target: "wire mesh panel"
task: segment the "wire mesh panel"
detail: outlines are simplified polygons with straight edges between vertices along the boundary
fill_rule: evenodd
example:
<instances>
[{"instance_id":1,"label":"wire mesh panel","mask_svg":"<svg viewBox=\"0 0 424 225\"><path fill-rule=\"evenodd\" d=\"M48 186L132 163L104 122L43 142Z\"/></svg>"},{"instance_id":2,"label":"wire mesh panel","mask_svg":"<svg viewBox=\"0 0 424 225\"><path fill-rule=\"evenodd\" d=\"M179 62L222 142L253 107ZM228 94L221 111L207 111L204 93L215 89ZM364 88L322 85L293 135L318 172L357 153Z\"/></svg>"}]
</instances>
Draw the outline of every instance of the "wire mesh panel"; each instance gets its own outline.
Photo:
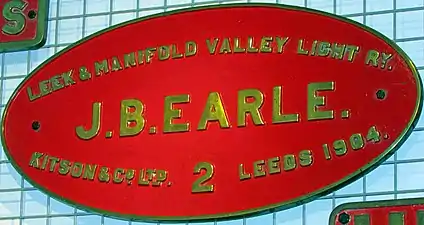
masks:
<instances>
[{"instance_id":1,"label":"wire mesh panel","mask_svg":"<svg viewBox=\"0 0 424 225\"><path fill-rule=\"evenodd\" d=\"M341 15L374 28L395 41L412 59L422 74L424 74L424 0L258 0L254 1L248 0L140 0L50 0L47 43L42 49L0 54L0 108L2 112L13 91L28 73L45 60L68 45L84 37L109 26L139 17L166 11L202 5L235 3L240 2L261 2L285 4L307 7ZM395 199L424 196L424 135L424 120L422 115L417 127L410 137L397 153L372 172L346 187L312 202L282 212L271 212L265 215L229 221L200 223L196 224L245 225L328 225L328 217L333 208L346 202L372 200ZM137 225L145 223L121 221L78 210L48 197L24 181L8 162L2 148L0 154L0 225Z\"/></svg>"}]
</instances>

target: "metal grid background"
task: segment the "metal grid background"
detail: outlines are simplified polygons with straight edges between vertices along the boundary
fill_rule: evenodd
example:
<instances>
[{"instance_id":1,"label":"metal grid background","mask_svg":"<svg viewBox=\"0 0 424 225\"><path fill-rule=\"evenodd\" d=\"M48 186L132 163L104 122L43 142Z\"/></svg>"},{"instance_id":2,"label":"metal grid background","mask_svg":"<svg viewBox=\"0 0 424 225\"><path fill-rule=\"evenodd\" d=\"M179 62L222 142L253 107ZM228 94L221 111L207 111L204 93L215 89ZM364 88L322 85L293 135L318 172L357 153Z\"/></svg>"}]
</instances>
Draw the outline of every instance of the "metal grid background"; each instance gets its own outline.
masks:
<instances>
[{"instance_id":1,"label":"metal grid background","mask_svg":"<svg viewBox=\"0 0 424 225\"><path fill-rule=\"evenodd\" d=\"M424 0L258 0L254 1L214 0L68 0L50 0L49 30L47 44L40 50L0 54L0 107L2 111L13 90L31 70L52 55L70 44L92 33L114 24L150 14L176 9L201 5L241 2L268 2L304 6L345 16L374 28L394 40L406 51L416 64L422 75L424 75ZM331 209L344 202L403 198L424 196L424 120L422 119L409 139L397 153L375 170L347 187L307 204L281 212L274 212L261 216L229 221L198 223L208 225L328 225L328 217ZM140 225L144 223L120 221L78 210L48 197L24 181L9 164L2 149L0 153L0 225Z\"/></svg>"}]
</instances>

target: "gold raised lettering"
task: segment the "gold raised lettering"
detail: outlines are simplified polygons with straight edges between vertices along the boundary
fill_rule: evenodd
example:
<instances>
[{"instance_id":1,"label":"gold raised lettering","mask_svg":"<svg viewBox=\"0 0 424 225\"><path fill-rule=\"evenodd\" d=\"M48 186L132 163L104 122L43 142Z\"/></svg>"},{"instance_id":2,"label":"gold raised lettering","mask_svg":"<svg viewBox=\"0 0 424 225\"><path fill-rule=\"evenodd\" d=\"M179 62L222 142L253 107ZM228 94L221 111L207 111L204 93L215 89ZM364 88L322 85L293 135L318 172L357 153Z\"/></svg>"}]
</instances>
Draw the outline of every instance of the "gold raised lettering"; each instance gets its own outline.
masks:
<instances>
[{"instance_id":1,"label":"gold raised lettering","mask_svg":"<svg viewBox=\"0 0 424 225\"><path fill-rule=\"evenodd\" d=\"M246 126L246 114L250 114L254 124L257 125L263 125L264 123L263 118L259 110L262 106L264 101L264 98L263 93L256 89L247 89L245 90L240 90L238 93L238 127L242 127ZM248 99L250 99L253 98L253 101L249 102L248 103Z\"/></svg>"},{"instance_id":2,"label":"gold raised lettering","mask_svg":"<svg viewBox=\"0 0 424 225\"><path fill-rule=\"evenodd\" d=\"M193 56L197 54L197 43L193 41L188 41L187 43L186 41L185 48L185 57L188 57Z\"/></svg>"},{"instance_id":3,"label":"gold raised lettering","mask_svg":"<svg viewBox=\"0 0 424 225\"><path fill-rule=\"evenodd\" d=\"M52 90L55 91L64 87L64 84L61 83L59 79L61 78L61 76L57 75L55 76L54 76L50 79L51 85Z\"/></svg>"},{"instance_id":4,"label":"gold raised lettering","mask_svg":"<svg viewBox=\"0 0 424 225\"><path fill-rule=\"evenodd\" d=\"M331 51L331 44L328 42L320 42L318 45L318 56L323 56L325 57L329 55Z\"/></svg>"},{"instance_id":5,"label":"gold raised lettering","mask_svg":"<svg viewBox=\"0 0 424 225\"><path fill-rule=\"evenodd\" d=\"M262 37L260 45L260 52L263 53L271 53L272 51L272 47L270 47L270 43L273 41L273 37Z\"/></svg>"},{"instance_id":6,"label":"gold raised lettering","mask_svg":"<svg viewBox=\"0 0 424 225\"><path fill-rule=\"evenodd\" d=\"M181 119L182 115L182 109L174 109L172 105L177 104L189 103L190 101L190 97L187 93L182 95L172 96L168 96L165 98L164 109L164 133L177 132L182 132L189 131L189 122L176 124L171 121L174 119Z\"/></svg>"},{"instance_id":7,"label":"gold raised lettering","mask_svg":"<svg viewBox=\"0 0 424 225\"><path fill-rule=\"evenodd\" d=\"M112 60L111 65L111 70L114 72L118 71L123 69L121 65L121 63L119 59L117 58L119 57L114 56L113 58L112 56L111 62Z\"/></svg>"},{"instance_id":8,"label":"gold raised lettering","mask_svg":"<svg viewBox=\"0 0 424 225\"><path fill-rule=\"evenodd\" d=\"M348 57L348 61L351 62L353 61L356 55L359 51L359 46L351 45L347 45L346 47L346 51L345 55L347 52Z\"/></svg>"},{"instance_id":9,"label":"gold raised lettering","mask_svg":"<svg viewBox=\"0 0 424 225\"><path fill-rule=\"evenodd\" d=\"M357 150L363 148L365 144L364 141L362 134L358 133L351 135L350 140L351 146L353 150Z\"/></svg>"},{"instance_id":10,"label":"gold raised lettering","mask_svg":"<svg viewBox=\"0 0 424 225\"><path fill-rule=\"evenodd\" d=\"M45 169L48 163L49 157L50 156L45 156L43 159L43 161L40 169L43 170Z\"/></svg>"},{"instance_id":11,"label":"gold raised lettering","mask_svg":"<svg viewBox=\"0 0 424 225\"><path fill-rule=\"evenodd\" d=\"M77 135L80 139L87 140L88 140L94 137L99 133L100 127L100 123L101 119L100 117L101 113L101 109L102 105L100 102L94 102L92 108L92 119L91 128L87 130L81 125L82 126L77 126L75 130Z\"/></svg>"},{"instance_id":12,"label":"gold raised lettering","mask_svg":"<svg viewBox=\"0 0 424 225\"><path fill-rule=\"evenodd\" d=\"M266 174L266 172L264 170L265 161L263 160L258 160L253 163L253 171L254 177L258 177L265 176Z\"/></svg>"},{"instance_id":13,"label":"gold raised lettering","mask_svg":"<svg viewBox=\"0 0 424 225\"><path fill-rule=\"evenodd\" d=\"M158 50L158 57L160 61L166 60L170 58L170 50L168 46L160 46Z\"/></svg>"},{"instance_id":14,"label":"gold raised lettering","mask_svg":"<svg viewBox=\"0 0 424 225\"><path fill-rule=\"evenodd\" d=\"M171 58L174 59L182 58L183 56L183 55L181 52L180 54L177 47L178 46L174 44L171 46L172 50Z\"/></svg>"},{"instance_id":15,"label":"gold raised lettering","mask_svg":"<svg viewBox=\"0 0 424 225\"><path fill-rule=\"evenodd\" d=\"M319 106L325 106L325 97L323 96L317 96L317 91L333 91L335 87L335 83L333 82L321 82L317 83L312 83L308 84L308 120L314 120L333 119L334 117L334 111L332 110L324 111L320 111L316 108Z\"/></svg>"},{"instance_id":16,"label":"gold raised lettering","mask_svg":"<svg viewBox=\"0 0 424 225\"><path fill-rule=\"evenodd\" d=\"M387 63L391 60L393 55L391 54L387 54L383 52L382 51L381 57L382 55L381 69L384 69L387 65Z\"/></svg>"},{"instance_id":17,"label":"gold raised lettering","mask_svg":"<svg viewBox=\"0 0 424 225\"><path fill-rule=\"evenodd\" d=\"M259 49L258 48L254 46L254 38L252 37L248 37L248 41L247 46L248 44L247 51L249 53L255 53L259 52Z\"/></svg>"},{"instance_id":18,"label":"gold raised lettering","mask_svg":"<svg viewBox=\"0 0 424 225\"><path fill-rule=\"evenodd\" d=\"M31 159L29 165L31 167L38 168L39 166L39 161L43 156L45 154L38 152L34 152L31 157Z\"/></svg>"},{"instance_id":19,"label":"gold raised lettering","mask_svg":"<svg viewBox=\"0 0 424 225\"><path fill-rule=\"evenodd\" d=\"M146 173L144 169L141 169L139 173L138 185L143 186L148 186L150 182L147 180L146 179Z\"/></svg>"},{"instance_id":20,"label":"gold raised lettering","mask_svg":"<svg viewBox=\"0 0 424 225\"><path fill-rule=\"evenodd\" d=\"M72 78L73 70L70 70L64 73L62 73L61 77L62 77L64 85L64 86L68 86L72 85L76 83L74 79Z\"/></svg>"},{"instance_id":21,"label":"gold raised lettering","mask_svg":"<svg viewBox=\"0 0 424 225\"><path fill-rule=\"evenodd\" d=\"M282 113L283 109L282 102L282 86L278 86L273 88L273 107L272 122L275 124L282 123L295 122L299 122L299 115L298 113L294 114L284 114Z\"/></svg>"},{"instance_id":22,"label":"gold raised lettering","mask_svg":"<svg viewBox=\"0 0 424 225\"><path fill-rule=\"evenodd\" d=\"M303 55L307 55L309 53L308 50L305 50L303 49L304 41L305 40L301 39L298 41L298 44L297 53Z\"/></svg>"},{"instance_id":23,"label":"gold raised lettering","mask_svg":"<svg viewBox=\"0 0 424 225\"><path fill-rule=\"evenodd\" d=\"M54 172L56 167L56 165L59 161L60 160L56 157L48 156L45 156L49 158L50 162L50 167L49 171L52 172Z\"/></svg>"},{"instance_id":24,"label":"gold raised lettering","mask_svg":"<svg viewBox=\"0 0 424 225\"><path fill-rule=\"evenodd\" d=\"M246 49L241 47L241 43L240 38L235 38L234 41L234 53L241 53L246 52Z\"/></svg>"},{"instance_id":25,"label":"gold raised lettering","mask_svg":"<svg viewBox=\"0 0 424 225\"><path fill-rule=\"evenodd\" d=\"M138 60L138 64L140 65L144 64L145 53L146 52L141 50L137 52Z\"/></svg>"},{"instance_id":26,"label":"gold raised lettering","mask_svg":"<svg viewBox=\"0 0 424 225\"><path fill-rule=\"evenodd\" d=\"M59 167L58 172L60 175L66 175L70 172L71 166L69 161L67 160L62 159L59 163Z\"/></svg>"},{"instance_id":27,"label":"gold raised lettering","mask_svg":"<svg viewBox=\"0 0 424 225\"><path fill-rule=\"evenodd\" d=\"M51 88L49 86L49 80L44 80L40 82L39 83L39 87L41 96L44 96L50 93L51 92Z\"/></svg>"},{"instance_id":28,"label":"gold raised lettering","mask_svg":"<svg viewBox=\"0 0 424 225\"><path fill-rule=\"evenodd\" d=\"M223 105L220 94L217 92L213 92L209 94L205 107L198 125L198 130L206 130L207 128L208 122L218 121L221 128L228 128L230 127L228 119L227 114Z\"/></svg>"},{"instance_id":29,"label":"gold raised lettering","mask_svg":"<svg viewBox=\"0 0 424 225\"><path fill-rule=\"evenodd\" d=\"M145 60L146 64L152 63L151 62L154 55L154 53L156 50L156 48L147 48L145 51Z\"/></svg>"},{"instance_id":30,"label":"gold raised lettering","mask_svg":"<svg viewBox=\"0 0 424 225\"><path fill-rule=\"evenodd\" d=\"M124 178L125 170L122 168L119 168L115 169L113 176L113 183L114 183L118 184L123 182Z\"/></svg>"},{"instance_id":31,"label":"gold raised lettering","mask_svg":"<svg viewBox=\"0 0 424 225\"><path fill-rule=\"evenodd\" d=\"M204 184L208 181L213 178L214 172L214 165L208 162L200 162L195 165L193 173L196 174L200 174L201 170L205 170L205 173L193 182L192 187L192 193L213 192L214 192L214 189L215 185L211 184Z\"/></svg>"},{"instance_id":32,"label":"gold raised lettering","mask_svg":"<svg viewBox=\"0 0 424 225\"><path fill-rule=\"evenodd\" d=\"M244 180L249 179L251 178L251 174L250 173L246 173L244 167L244 165L243 164L239 164L239 176L240 180Z\"/></svg>"},{"instance_id":33,"label":"gold raised lettering","mask_svg":"<svg viewBox=\"0 0 424 225\"><path fill-rule=\"evenodd\" d=\"M142 102L136 99L128 99L126 100L122 100L121 103L120 126L120 135L121 137L128 136L133 136L139 134L143 129L145 125L145 120L142 114L143 114L144 110L144 106Z\"/></svg>"},{"instance_id":34,"label":"gold raised lettering","mask_svg":"<svg viewBox=\"0 0 424 225\"><path fill-rule=\"evenodd\" d=\"M284 47L289 39L289 37L278 37L277 35L276 39L277 45L277 52L279 53L283 53Z\"/></svg>"},{"instance_id":35,"label":"gold raised lettering","mask_svg":"<svg viewBox=\"0 0 424 225\"><path fill-rule=\"evenodd\" d=\"M347 148L346 143L345 141L341 139L342 140L338 140L334 141L333 146L335 152L337 156L341 156L346 154L347 152Z\"/></svg>"},{"instance_id":36,"label":"gold raised lettering","mask_svg":"<svg viewBox=\"0 0 424 225\"><path fill-rule=\"evenodd\" d=\"M217 43L218 45L219 40L218 38L214 38L212 43L209 39L206 40L206 44L209 52L211 55L215 54L217 47Z\"/></svg>"},{"instance_id":37,"label":"gold raised lettering","mask_svg":"<svg viewBox=\"0 0 424 225\"><path fill-rule=\"evenodd\" d=\"M33 94L33 92L31 88L32 87L27 87L27 94L29 98L30 101L33 101L41 97L41 96L40 92L39 94Z\"/></svg>"},{"instance_id":38,"label":"gold raised lettering","mask_svg":"<svg viewBox=\"0 0 424 225\"><path fill-rule=\"evenodd\" d=\"M158 169L157 171L156 169L156 172L155 181L152 182L152 186L160 186L167 178L167 171Z\"/></svg>"},{"instance_id":39,"label":"gold raised lettering","mask_svg":"<svg viewBox=\"0 0 424 225\"><path fill-rule=\"evenodd\" d=\"M283 160L284 158L283 163L284 161L284 168L283 166L284 171L288 171L293 170L296 168L296 160L294 155L292 154L286 154L288 155L284 155Z\"/></svg>"},{"instance_id":40,"label":"gold raised lettering","mask_svg":"<svg viewBox=\"0 0 424 225\"><path fill-rule=\"evenodd\" d=\"M299 159L300 163L299 161L300 166L302 166L304 167L312 165L313 162L312 151L308 150L303 150L301 151L300 151L299 155Z\"/></svg>"},{"instance_id":41,"label":"gold raised lettering","mask_svg":"<svg viewBox=\"0 0 424 225\"><path fill-rule=\"evenodd\" d=\"M101 167L100 170L100 172L98 176L98 180L101 182L103 182L108 183L110 179L109 172L109 168L107 167Z\"/></svg>"},{"instance_id":42,"label":"gold raised lettering","mask_svg":"<svg viewBox=\"0 0 424 225\"><path fill-rule=\"evenodd\" d=\"M312 44L312 45L310 53L311 56L314 56L317 50L317 48L318 40L314 40Z\"/></svg>"},{"instance_id":43,"label":"gold raised lettering","mask_svg":"<svg viewBox=\"0 0 424 225\"><path fill-rule=\"evenodd\" d=\"M105 60L99 62L95 62L95 70L96 76L99 76L103 74L107 74L109 71L109 67L108 63L106 59L103 59Z\"/></svg>"},{"instance_id":44,"label":"gold raised lettering","mask_svg":"<svg viewBox=\"0 0 424 225\"><path fill-rule=\"evenodd\" d=\"M130 52L132 53L125 54L124 57L124 67L127 68L133 67L136 66L135 53L136 52Z\"/></svg>"},{"instance_id":45,"label":"gold raised lettering","mask_svg":"<svg viewBox=\"0 0 424 225\"><path fill-rule=\"evenodd\" d=\"M331 55L332 58L341 59L343 59L345 49L346 45L344 44L340 45L336 43L334 43L333 46L332 50Z\"/></svg>"},{"instance_id":46,"label":"gold raised lettering","mask_svg":"<svg viewBox=\"0 0 424 225\"><path fill-rule=\"evenodd\" d=\"M82 178L83 179L90 180L94 180L95 173L97 168L97 165L87 164L85 167L84 172Z\"/></svg>"},{"instance_id":47,"label":"gold raised lettering","mask_svg":"<svg viewBox=\"0 0 424 225\"><path fill-rule=\"evenodd\" d=\"M79 76L80 80L84 81L90 79L92 75L91 74L88 70L87 67L83 66L82 65L79 69Z\"/></svg>"},{"instance_id":48,"label":"gold raised lettering","mask_svg":"<svg viewBox=\"0 0 424 225\"><path fill-rule=\"evenodd\" d=\"M224 38L222 42L221 47L219 53L222 54L231 53L232 51L230 45L230 43L229 38Z\"/></svg>"},{"instance_id":49,"label":"gold raised lettering","mask_svg":"<svg viewBox=\"0 0 424 225\"><path fill-rule=\"evenodd\" d=\"M281 172L280 163L279 165L280 159L280 157L274 157L269 159L268 160L268 170L269 174L281 173L279 172Z\"/></svg>"},{"instance_id":50,"label":"gold raised lettering","mask_svg":"<svg viewBox=\"0 0 424 225\"><path fill-rule=\"evenodd\" d=\"M76 162L74 163L73 164L71 168L71 176L75 178L79 178L82 174L84 166L82 163Z\"/></svg>"}]
</instances>

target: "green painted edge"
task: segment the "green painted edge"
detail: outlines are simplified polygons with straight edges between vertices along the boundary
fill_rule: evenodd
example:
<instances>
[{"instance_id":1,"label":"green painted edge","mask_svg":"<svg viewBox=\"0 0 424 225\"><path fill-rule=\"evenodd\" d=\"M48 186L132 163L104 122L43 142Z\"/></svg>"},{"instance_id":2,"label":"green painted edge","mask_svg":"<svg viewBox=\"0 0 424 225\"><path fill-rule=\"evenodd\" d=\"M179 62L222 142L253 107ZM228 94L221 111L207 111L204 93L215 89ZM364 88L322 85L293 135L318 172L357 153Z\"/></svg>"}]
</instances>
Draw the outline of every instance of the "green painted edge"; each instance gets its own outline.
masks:
<instances>
[{"instance_id":1,"label":"green painted edge","mask_svg":"<svg viewBox=\"0 0 424 225\"><path fill-rule=\"evenodd\" d=\"M196 221L196 222L216 220L216 221L242 218L247 215L252 216L256 216L290 208L306 203L328 194L347 185L371 171L392 155L407 139L412 132L418 121L422 108L422 82L416 67L412 61L402 49L394 42L376 30L344 17L312 9L302 7L271 3L236 3L234 4L211 5L181 9L147 16L135 19L115 25L92 34L78 41L57 53L41 64L23 80L15 90L8 102L4 111L2 119L1 134L1 140L8 158L16 170L32 185L53 198L82 210L97 213L108 217L132 221L157 222L165 223L172 222L171 223ZM101 34L129 24L164 16L208 9L225 8L236 8L238 7L268 7L305 12L328 17L350 24L354 25L368 32L372 35L378 37L395 49L408 65L416 79L418 95L416 101L416 106L412 116L407 126L400 135L384 153L353 173L347 176L343 179L326 187L293 200L258 208L230 213L217 214L188 217L171 217L143 216L110 212L103 210L80 205L72 200L65 199L58 195L49 191L43 187L34 182L22 172L8 152L4 137L4 121L8 111L8 107L16 96L17 93L25 83L29 79L41 68L70 49L83 43Z\"/></svg>"},{"instance_id":2,"label":"green painted edge","mask_svg":"<svg viewBox=\"0 0 424 225\"><path fill-rule=\"evenodd\" d=\"M37 30L35 39L10 42L0 43L0 53L14 52L16 51L33 50L38 49L45 45L47 38L48 24L49 4L49 0L39 0L39 5L37 13Z\"/></svg>"},{"instance_id":3,"label":"green painted edge","mask_svg":"<svg viewBox=\"0 0 424 225\"><path fill-rule=\"evenodd\" d=\"M333 210L330 215L329 220L329 225L336 225L336 216L343 211L348 210L375 208L383 207L398 206L420 205L424 204L424 198L409 198L407 199L383 200L374 201L362 202L355 202L345 203L340 205L333 209Z\"/></svg>"}]
</instances>

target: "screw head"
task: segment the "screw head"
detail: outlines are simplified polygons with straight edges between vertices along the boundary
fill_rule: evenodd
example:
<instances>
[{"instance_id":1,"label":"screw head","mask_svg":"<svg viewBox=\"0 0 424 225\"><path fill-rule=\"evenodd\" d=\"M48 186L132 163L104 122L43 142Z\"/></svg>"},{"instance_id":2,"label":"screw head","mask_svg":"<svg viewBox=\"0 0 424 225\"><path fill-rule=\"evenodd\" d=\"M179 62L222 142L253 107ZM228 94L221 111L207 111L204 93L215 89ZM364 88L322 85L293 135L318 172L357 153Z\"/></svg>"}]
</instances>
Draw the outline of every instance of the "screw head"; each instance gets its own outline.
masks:
<instances>
[{"instance_id":1,"label":"screw head","mask_svg":"<svg viewBox=\"0 0 424 225\"><path fill-rule=\"evenodd\" d=\"M350 220L350 215L345 212L341 212L343 213L339 214L338 219L338 221L342 224L348 224Z\"/></svg>"},{"instance_id":2,"label":"screw head","mask_svg":"<svg viewBox=\"0 0 424 225\"><path fill-rule=\"evenodd\" d=\"M39 121L34 121L31 126L32 126L32 129L36 131L38 131L40 129L41 125Z\"/></svg>"},{"instance_id":3,"label":"screw head","mask_svg":"<svg viewBox=\"0 0 424 225\"><path fill-rule=\"evenodd\" d=\"M386 92L385 91L380 89L380 91L379 89L376 93L377 100L378 99L382 100L385 99L386 95Z\"/></svg>"},{"instance_id":4,"label":"screw head","mask_svg":"<svg viewBox=\"0 0 424 225\"><path fill-rule=\"evenodd\" d=\"M28 13L28 15L29 19L33 19L36 18L37 14L38 13L34 10L30 10Z\"/></svg>"}]
</instances>

